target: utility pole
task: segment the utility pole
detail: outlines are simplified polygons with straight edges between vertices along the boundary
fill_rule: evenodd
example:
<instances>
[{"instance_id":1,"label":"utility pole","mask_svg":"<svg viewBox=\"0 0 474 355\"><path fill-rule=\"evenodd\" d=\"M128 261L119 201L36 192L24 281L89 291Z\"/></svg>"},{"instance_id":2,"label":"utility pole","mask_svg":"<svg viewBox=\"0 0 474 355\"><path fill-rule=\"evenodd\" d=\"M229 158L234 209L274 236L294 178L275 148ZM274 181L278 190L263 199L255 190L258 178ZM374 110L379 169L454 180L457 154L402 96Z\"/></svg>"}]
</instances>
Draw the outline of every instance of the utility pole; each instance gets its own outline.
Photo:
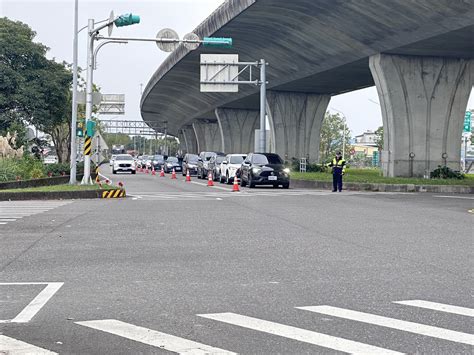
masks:
<instances>
[{"instance_id":1,"label":"utility pole","mask_svg":"<svg viewBox=\"0 0 474 355\"><path fill-rule=\"evenodd\" d=\"M73 51L73 78L72 101L72 111L70 145L71 143L70 150L71 151L70 158L70 180L69 182L71 185L76 184L76 180L77 166L76 162L77 156L76 130L77 126L77 94L78 68L78 0L75 0L74 11L74 28Z\"/></svg>"}]
</instances>

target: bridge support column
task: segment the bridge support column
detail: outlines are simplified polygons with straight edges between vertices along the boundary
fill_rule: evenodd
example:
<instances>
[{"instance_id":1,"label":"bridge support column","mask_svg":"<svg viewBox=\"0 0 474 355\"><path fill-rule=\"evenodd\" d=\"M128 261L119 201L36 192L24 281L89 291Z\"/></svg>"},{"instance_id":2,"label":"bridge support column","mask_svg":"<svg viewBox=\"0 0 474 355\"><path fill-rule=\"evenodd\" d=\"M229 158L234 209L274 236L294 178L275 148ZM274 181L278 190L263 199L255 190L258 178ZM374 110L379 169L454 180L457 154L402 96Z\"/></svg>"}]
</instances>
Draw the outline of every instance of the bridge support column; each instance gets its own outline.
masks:
<instances>
[{"instance_id":1,"label":"bridge support column","mask_svg":"<svg viewBox=\"0 0 474 355\"><path fill-rule=\"evenodd\" d=\"M385 176L426 176L439 165L446 165L459 171L460 162L461 136L465 111L474 79L474 61L463 59L376 54L370 58L370 68L377 88L381 106L384 126L384 151L382 155L383 172Z\"/></svg>"},{"instance_id":2,"label":"bridge support column","mask_svg":"<svg viewBox=\"0 0 474 355\"><path fill-rule=\"evenodd\" d=\"M267 91L267 108L275 150L284 160L298 159L302 157L307 157L312 162L317 162L319 158L320 132L325 113L330 100L330 95L311 94L301 93L287 92Z\"/></svg>"},{"instance_id":3,"label":"bridge support column","mask_svg":"<svg viewBox=\"0 0 474 355\"><path fill-rule=\"evenodd\" d=\"M197 148L198 153L204 151L222 151L222 145L221 134L219 126L217 122L197 122L193 124L193 128L196 136L197 142Z\"/></svg>"},{"instance_id":4,"label":"bridge support column","mask_svg":"<svg viewBox=\"0 0 474 355\"><path fill-rule=\"evenodd\" d=\"M219 108L218 108L215 111L216 118L217 117L223 142L222 151L228 153L248 153L255 150L255 131L258 127L259 111L255 110Z\"/></svg>"},{"instance_id":5,"label":"bridge support column","mask_svg":"<svg viewBox=\"0 0 474 355\"><path fill-rule=\"evenodd\" d=\"M198 152L197 141L195 133L192 125L188 125L186 126L185 126L181 129L183 141L181 144L182 149L186 151L188 153L196 153ZM179 138L181 142L181 136L181 134Z\"/></svg>"}]
</instances>

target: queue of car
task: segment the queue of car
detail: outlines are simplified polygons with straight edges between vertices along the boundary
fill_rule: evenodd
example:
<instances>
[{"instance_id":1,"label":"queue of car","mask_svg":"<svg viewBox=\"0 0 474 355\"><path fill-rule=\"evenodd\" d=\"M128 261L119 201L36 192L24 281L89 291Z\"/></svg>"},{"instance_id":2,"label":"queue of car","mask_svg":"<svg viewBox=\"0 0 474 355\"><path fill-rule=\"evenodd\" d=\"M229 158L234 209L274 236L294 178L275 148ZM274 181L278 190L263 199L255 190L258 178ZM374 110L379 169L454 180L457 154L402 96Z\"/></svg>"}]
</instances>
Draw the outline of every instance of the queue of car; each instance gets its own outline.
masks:
<instances>
[{"instance_id":1,"label":"queue of car","mask_svg":"<svg viewBox=\"0 0 474 355\"><path fill-rule=\"evenodd\" d=\"M123 154L115 155L111 160L112 172L115 174L120 171L129 171L134 175L137 168L152 170L159 170L163 169L165 173L176 172L181 172L184 177L188 173L194 175L201 179L210 178L215 181L223 183L232 184L236 178L239 179L241 187L247 186L252 188L258 185L271 185L275 188L281 186L286 189L290 187L290 170L286 168L283 161L278 154L270 153L228 154L227 155L221 152L201 152L199 155L187 153L182 160L175 157L166 157L162 155L145 155L135 158L129 154Z\"/></svg>"}]
</instances>

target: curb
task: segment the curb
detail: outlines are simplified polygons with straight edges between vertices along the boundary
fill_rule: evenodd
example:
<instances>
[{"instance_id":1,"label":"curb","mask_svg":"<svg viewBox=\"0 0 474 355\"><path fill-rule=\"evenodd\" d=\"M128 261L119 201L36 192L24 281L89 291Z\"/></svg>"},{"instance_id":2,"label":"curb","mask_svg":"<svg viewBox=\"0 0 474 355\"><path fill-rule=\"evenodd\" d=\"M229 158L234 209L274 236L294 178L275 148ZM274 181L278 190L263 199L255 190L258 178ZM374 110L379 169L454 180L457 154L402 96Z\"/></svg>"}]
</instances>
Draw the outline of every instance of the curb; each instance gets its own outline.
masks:
<instances>
[{"instance_id":1,"label":"curb","mask_svg":"<svg viewBox=\"0 0 474 355\"><path fill-rule=\"evenodd\" d=\"M474 194L474 186L450 185L425 185L403 184L393 184L371 183L358 183L348 182L344 184L344 190L361 191L388 192L417 192L440 193L472 194ZM326 181L303 180L291 179L291 186L297 188L322 189L327 189L332 190L332 182Z\"/></svg>"},{"instance_id":2,"label":"curb","mask_svg":"<svg viewBox=\"0 0 474 355\"><path fill-rule=\"evenodd\" d=\"M113 189L113 190L99 190L77 191L63 191L41 192L0 192L0 201L4 201L27 200L56 200L79 199L115 198L122 197L126 196L125 189ZM105 197L102 195L110 193L108 191L112 192L109 194L114 196L114 197ZM115 196L115 195L118 190L118 197Z\"/></svg>"}]
</instances>

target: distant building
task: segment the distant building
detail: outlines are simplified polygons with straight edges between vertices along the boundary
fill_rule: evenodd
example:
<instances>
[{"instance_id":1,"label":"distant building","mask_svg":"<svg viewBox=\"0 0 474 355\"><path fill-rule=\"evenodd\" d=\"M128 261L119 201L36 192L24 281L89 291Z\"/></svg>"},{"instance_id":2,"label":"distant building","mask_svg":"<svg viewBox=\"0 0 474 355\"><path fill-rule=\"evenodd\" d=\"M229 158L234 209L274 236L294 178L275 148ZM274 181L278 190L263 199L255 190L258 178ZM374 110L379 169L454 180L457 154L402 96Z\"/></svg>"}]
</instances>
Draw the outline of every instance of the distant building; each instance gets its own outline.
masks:
<instances>
[{"instance_id":1,"label":"distant building","mask_svg":"<svg viewBox=\"0 0 474 355\"><path fill-rule=\"evenodd\" d=\"M363 133L362 134L355 137L355 143L359 145L364 145L364 144L368 146L377 146L376 141L376 135L374 132L370 131L367 131Z\"/></svg>"},{"instance_id":2,"label":"distant building","mask_svg":"<svg viewBox=\"0 0 474 355\"><path fill-rule=\"evenodd\" d=\"M376 143L376 134L370 130L365 132L356 136L353 143L351 145L352 148L351 155L359 155L357 154L363 155L367 157L372 157L374 152L379 150Z\"/></svg>"}]
</instances>

